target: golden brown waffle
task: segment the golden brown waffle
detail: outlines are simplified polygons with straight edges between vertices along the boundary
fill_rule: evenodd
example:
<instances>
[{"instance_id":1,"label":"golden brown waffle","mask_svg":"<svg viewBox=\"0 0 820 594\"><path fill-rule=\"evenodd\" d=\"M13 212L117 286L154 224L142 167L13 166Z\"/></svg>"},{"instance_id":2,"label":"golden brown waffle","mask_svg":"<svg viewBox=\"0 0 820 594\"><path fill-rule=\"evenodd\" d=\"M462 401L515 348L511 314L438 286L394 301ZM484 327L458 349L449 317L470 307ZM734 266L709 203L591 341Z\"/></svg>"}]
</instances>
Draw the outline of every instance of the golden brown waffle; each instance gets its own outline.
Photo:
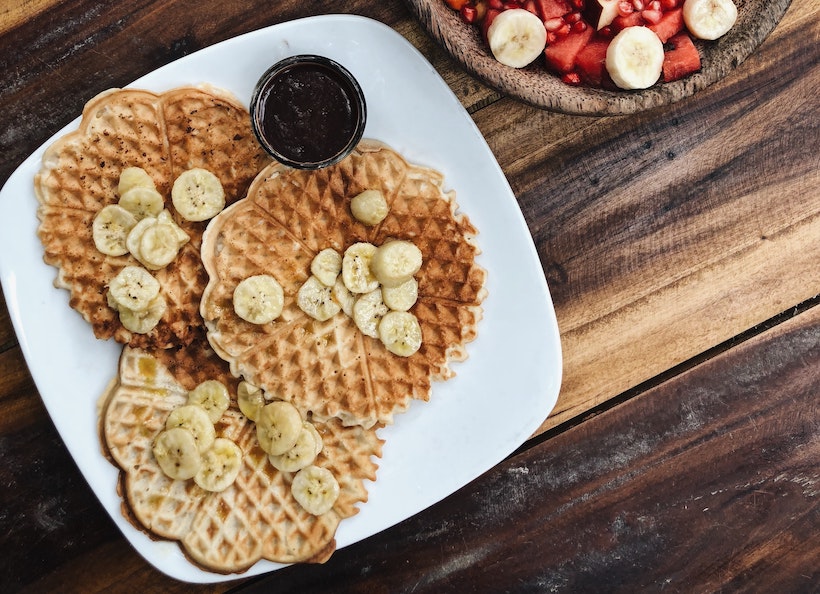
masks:
<instances>
[{"instance_id":1,"label":"golden brown waffle","mask_svg":"<svg viewBox=\"0 0 820 594\"><path fill-rule=\"evenodd\" d=\"M394 413L405 410L413 398L428 400L432 381L446 379L454 375L448 363L468 357L464 345L476 337L476 325L481 317L486 271L477 264L476 229L463 214L458 213L454 194L442 191L443 176L434 170L408 164L399 154L382 144L365 140L351 155L338 164L318 171L300 171L273 164L261 172L249 189L247 197L216 217L205 233L201 254L210 278L202 300L201 313L207 324L209 341L220 356L230 362L233 373L323 420L337 416L347 425L357 424L368 427L376 423L392 423ZM331 246L340 252L359 240L379 245L389 238L410 239L422 250L424 263L417 276L420 297L411 310L419 319L423 336L422 348L408 359L391 354L379 341L363 335L348 316L339 314L321 323L303 313L295 304L296 293L309 274L310 261L320 250ZM238 282L249 275L269 273L283 285L286 308L278 319L261 327L241 320L232 309L232 293ZM367 189L382 189L391 210L380 225L370 228L353 219L348 205L352 197Z\"/></svg>"},{"instance_id":2,"label":"golden brown waffle","mask_svg":"<svg viewBox=\"0 0 820 594\"><path fill-rule=\"evenodd\" d=\"M382 441L376 436L376 428L344 427L338 420L315 424L325 445L315 463L332 471L342 490L332 510L318 517L303 511L289 491L293 474L276 471L256 441L254 425L238 409L235 398L237 380L230 375L226 364L211 351L203 337L186 347L149 352L125 346L121 357L118 378L108 390L101 416L101 432L108 454L121 469L125 514L150 534L179 542L182 549L197 565L219 573L243 572L261 558L279 562L324 562L335 550L335 532L341 520L357 513L357 504L368 500L364 479L375 480L377 466L372 457L381 455ZM216 424L217 435L234 440L244 452L243 466L234 484L221 493L209 493L191 481L171 480L161 471L152 454L152 443L164 426L169 411L187 402L187 391L206 379L217 379L229 386L233 404Z\"/></svg>"},{"instance_id":3,"label":"golden brown waffle","mask_svg":"<svg viewBox=\"0 0 820 594\"><path fill-rule=\"evenodd\" d=\"M169 192L175 178L187 168L202 167L213 171L223 183L228 204L243 196L251 180L268 161L252 134L247 110L227 94L208 88L181 88L161 94L129 89L106 91L86 103L78 130L65 135L46 150L41 170L34 180L38 200L39 236L45 248L44 260L58 269L55 286L70 291L69 303L92 325L95 336L141 347L166 347L190 341L202 323L198 313L200 296L207 280L199 256L201 236L206 224L186 222L174 211ZM132 334L121 325L117 314L106 304L107 283L126 265L138 263L132 256L109 257L95 250L90 223L101 208L118 200L116 190L121 170L132 165L147 171L166 200L166 207L191 238L175 261L155 274L169 308L156 328L147 334Z\"/></svg>"}]
</instances>

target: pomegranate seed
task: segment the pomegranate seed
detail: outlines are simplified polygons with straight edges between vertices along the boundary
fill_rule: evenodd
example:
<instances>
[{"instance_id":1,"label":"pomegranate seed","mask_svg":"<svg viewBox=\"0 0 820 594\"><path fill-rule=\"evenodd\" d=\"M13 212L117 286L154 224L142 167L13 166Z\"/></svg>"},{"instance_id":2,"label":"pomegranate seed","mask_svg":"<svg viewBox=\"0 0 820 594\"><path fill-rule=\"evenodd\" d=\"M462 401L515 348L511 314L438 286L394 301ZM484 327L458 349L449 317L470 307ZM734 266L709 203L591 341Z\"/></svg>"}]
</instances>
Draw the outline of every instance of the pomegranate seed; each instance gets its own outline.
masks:
<instances>
[{"instance_id":1,"label":"pomegranate seed","mask_svg":"<svg viewBox=\"0 0 820 594\"><path fill-rule=\"evenodd\" d=\"M568 35L571 29L569 25L565 23L562 27L557 30L556 33L559 37L564 37Z\"/></svg>"},{"instance_id":2,"label":"pomegranate seed","mask_svg":"<svg viewBox=\"0 0 820 594\"><path fill-rule=\"evenodd\" d=\"M547 39L546 44L549 45L556 42L557 40L557 35L553 32L549 32L548 30L547 35Z\"/></svg>"},{"instance_id":3,"label":"pomegranate seed","mask_svg":"<svg viewBox=\"0 0 820 594\"><path fill-rule=\"evenodd\" d=\"M561 28L561 27L565 25L564 20L560 17L554 17L544 22L545 29L549 32L554 32Z\"/></svg>"},{"instance_id":4,"label":"pomegranate seed","mask_svg":"<svg viewBox=\"0 0 820 594\"><path fill-rule=\"evenodd\" d=\"M582 19L582 15L578 12L574 12L565 16L564 18L567 23L572 24L576 23Z\"/></svg>"},{"instance_id":5,"label":"pomegranate seed","mask_svg":"<svg viewBox=\"0 0 820 594\"><path fill-rule=\"evenodd\" d=\"M502 0L488 0L488 3L489 7L498 10L503 10L504 6Z\"/></svg>"},{"instance_id":6,"label":"pomegranate seed","mask_svg":"<svg viewBox=\"0 0 820 594\"><path fill-rule=\"evenodd\" d=\"M659 10L648 10L641 11L641 15L644 20L651 24L657 24L663 18L663 13Z\"/></svg>"},{"instance_id":7,"label":"pomegranate seed","mask_svg":"<svg viewBox=\"0 0 820 594\"><path fill-rule=\"evenodd\" d=\"M588 26L584 21L578 21L574 23L573 22L572 28L571 26L572 31L578 33L582 32L586 30Z\"/></svg>"},{"instance_id":8,"label":"pomegranate seed","mask_svg":"<svg viewBox=\"0 0 820 594\"><path fill-rule=\"evenodd\" d=\"M574 8L579 11L582 10L585 6L585 0L572 0L571 5L572 3L573 9Z\"/></svg>"},{"instance_id":9,"label":"pomegranate seed","mask_svg":"<svg viewBox=\"0 0 820 594\"><path fill-rule=\"evenodd\" d=\"M634 12L634 8L630 0L621 0L618 5L618 12L621 17L626 17Z\"/></svg>"},{"instance_id":10,"label":"pomegranate seed","mask_svg":"<svg viewBox=\"0 0 820 594\"><path fill-rule=\"evenodd\" d=\"M643 0L632 0L632 5L635 11L639 11L643 10L645 6Z\"/></svg>"},{"instance_id":11,"label":"pomegranate seed","mask_svg":"<svg viewBox=\"0 0 820 594\"><path fill-rule=\"evenodd\" d=\"M566 84L576 86L581 84L581 80L579 74L575 72L570 72L565 74L561 78L562 82Z\"/></svg>"},{"instance_id":12,"label":"pomegranate seed","mask_svg":"<svg viewBox=\"0 0 820 594\"><path fill-rule=\"evenodd\" d=\"M469 24L473 24L477 18L477 9L473 6L468 5L464 5L460 11L461 16L464 21Z\"/></svg>"},{"instance_id":13,"label":"pomegranate seed","mask_svg":"<svg viewBox=\"0 0 820 594\"><path fill-rule=\"evenodd\" d=\"M660 11L661 9L661 4L660 0L653 0L648 4L647 8L650 10L656 11Z\"/></svg>"}]
</instances>

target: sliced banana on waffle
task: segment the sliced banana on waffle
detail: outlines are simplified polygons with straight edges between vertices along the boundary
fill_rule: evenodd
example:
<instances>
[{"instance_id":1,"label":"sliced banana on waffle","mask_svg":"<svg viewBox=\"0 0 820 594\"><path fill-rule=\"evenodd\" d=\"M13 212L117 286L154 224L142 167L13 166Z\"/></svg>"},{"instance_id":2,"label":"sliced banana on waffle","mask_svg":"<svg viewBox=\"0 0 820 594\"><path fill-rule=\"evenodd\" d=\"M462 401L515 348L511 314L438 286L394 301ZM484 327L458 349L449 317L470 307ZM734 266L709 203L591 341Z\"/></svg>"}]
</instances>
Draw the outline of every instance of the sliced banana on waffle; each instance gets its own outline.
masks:
<instances>
[{"instance_id":1,"label":"sliced banana on waffle","mask_svg":"<svg viewBox=\"0 0 820 594\"><path fill-rule=\"evenodd\" d=\"M734 25L737 20L738 14L737 8L732 0L685 0L682 11L684 21L688 29L695 37L705 40L715 40L727 33Z\"/></svg>"},{"instance_id":2,"label":"sliced banana on waffle","mask_svg":"<svg viewBox=\"0 0 820 594\"><path fill-rule=\"evenodd\" d=\"M416 316L409 312L391 311L382 318L378 326L378 337L390 353L405 357L409 357L418 351L422 343L422 333L420 325Z\"/></svg>"},{"instance_id":3,"label":"sliced banana on waffle","mask_svg":"<svg viewBox=\"0 0 820 594\"><path fill-rule=\"evenodd\" d=\"M267 402L261 389L246 381L242 380L238 385L237 390L237 402L241 412L250 420L255 422L262 408Z\"/></svg>"},{"instance_id":4,"label":"sliced banana on waffle","mask_svg":"<svg viewBox=\"0 0 820 594\"><path fill-rule=\"evenodd\" d=\"M370 189L362 192L353 197L350 204L351 212L358 221L366 225L372 226L381 223L387 215L389 210L386 200L381 191Z\"/></svg>"},{"instance_id":5,"label":"sliced banana on waffle","mask_svg":"<svg viewBox=\"0 0 820 594\"><path fill-rule=\"evenodd\" d=\"M152 189L156 189L155 183L148 173L143 168L131 166L133 167L126 167L120 174L118 182L117 194L121 196L134 187L140 187Z\"/></svg>"},{"instance_id":6,"label":"sliced banana on waffle","mask_svg":"<svg viewBox=\"0 0 820 594\"><path fill-rule=\"evenodd\" d=\"M342 269L342 256L334 248L326 248L319 252L313 259L311 263L310 270L313 275L326 286L331 287L335 284L336 280Z\"/></svg>"},{"instance_id":7,"label":"sliced banana on waffle","mask_svg":"<svg viewBox=\"0 0 820 594\"><path fill-rule=\"evenodd\" d=\"M337 301L333 299L333 291L332 287L326 285L315 276L311 275L302 285L297 293L296 303L300 309L313 318L319 321L326 321L341 311L341 306Z\"/></svg>"},{"instance_id":8,"label":"sliced banana on waffle","mask_svg":"<svg viewBox=\"0 0 820 594\"><path fill-rule=\"evenodd\" d=\"M164 208L164 200L161 194L155 189L151 187L135 186L120 195L118 205L130 212L139 220L148 217L156 217Z\"/></svg>"},{"instance_id":9,"label":"sliced banana on waffle","mask_svg":"<svg viewBox=\"0 0 820 594\"><path fill-rule=\"evenodd\" d=\"M129 233L137 223L137 219L131 212L116 204L106 206L99 211L92 222L92 236L96 249L104 254L112 256L121 256L128 253L126 240Z\"/></svg>"},{"instance_id":10,"label":"sliced banana on waffle","mask_svg":"<svg viewBox=\"0 0 820 594\"><path fill-rule=\"evenodd\" d=\"M353 244L345 250L342 265L342 274L343 282L350 292L357 294L364 294L378 288L379 282L371 270L371 261L377 249L375 245L367 242L359 242Z\"/></svg>"},{"instance_id":11,"label":"sliced banana on waffle","mask_svg":"<svg viewBox=\"0 0 820 594\"><path fill-rule=\"evenodd\" d=\"M627 90L648 88L657 82L661 75L664 58L663 45L656 33L646 27L640 26L626 27L614 37L607 48L605 65L608 73L615 84L620 88Z\"/></svg>"},{"instance_id":12,"label":"sliced banana on waffle","mask_svg":"<svg viewBox=\"0 0 820 594\"><path fill-rule=\"evenodd\" d=\"M285 472L295 472L313 463L323 446L321 438L318 432L312 424L308 422L304 422L301 430L293 447L284 453L279 455L269 455L269 461L276 469Z\"/></svg>"},{"instance_id":13,"label":"sliced banana on waffle","mask_svg":"<svg viewBox=\"0 0 820 594\"><path fill-rule=\"evenodd\" d=\"M139 334L144 334L149 332L155 328L164 315L167 309L167 304L164 296L160 294L150 301L145 309L137 310L133 310L123 307L118 307L119 317L120 321L125 328L131 332Z\"/></svg>"},{"instance_id":14,"label":"sliced banana on waffle","mask_svg":"<svg viewBox=\"0 0 820 594\"><path fill-rule=\"evenodd\" d=\"M371 259L370 266L372 272L378 282L385 286L397 286L407 281L420 270L422 263L422 254L418 247L410 241L400 240L393 240L384 243L375 250Z\"/></svg>"},{"instance_id":15,"label":"sliced banana on waffle","mask_svg":"<svg viewBox=\"0 0 820 594\"><path fill-rule=\"evenodd\" d=\"M174 207L181 216L189 221L204 221L213 217L225 207L225 194L224 189L218 177L210 171L200 168L195 168L186 171L179 175L172 186L171 197Z\"/></svg>"},{"instance_id":16,"label":"sliced banana on waffle","mask_svg":"<svg viewBox=\"0 0 820 594\"><path fill-rule=\"evenodd\" d=\"M129 252L141 263L150 270L158 270L170 264L177 256L181 247L191 240L187 233L179 227L173 219L169 211L163 209L156 217L148 216L140 220L129 232L126 242Z\"/></svg>"},{"instance_id":17,"label":"sliced banana on waffle","mask_svg":"<svg viewBox=\"0 0 820 594\"><path fill-rule=\"evenodd\" d=\"M353 309L353 320L359 330L364 334L373 338L379 338L378 327L383 317L389 312L389 308L384 304L381 290L377 288L372 291L359 297L354 304Z\"/></svg>"},{"instance_id":18,"label":"sliced banana on waffle","mask_svg":"<svg viewBox=\"0 0 820 594\"><path fill-rule=\"evenodd\" d=\"M204 381L199 384L192 390L188 394L187 404L200 406L204 409L212 423L216 423L222 416L225 411L229 408L230 402L230 396L227 387L221 382L213 379Z\"/></svg>"},{"instance_id":19,"label":"sliced banana on waffle","mask_svg":"<svg viewBox=\"0 0 820 594\"><path fill-rule=\"evenodd\" d=\"M392 310L397 311L408 311L416 302L418 298L418 281L412 277L403 283L394 287L384 286L381 288L383 300L386 306Z\"/></svg>"},{"instance_id":20,"label":"sliced banana on waffle","mask_svg":"<svg viewBox=\"0 0 820 594\"><path fill-rule=\"evenodd\" d=\"M173 409L169 414L165 426L166 430L177 428L182 428L187 430L193 434L198 451L202 453L208 450L213 443L216 436L214 426L205 410L201 406L186 404Z\"/></svg>"},{"instance_id":21,"label":"sliced banana on waffle","mask_svg":"<svg viewBox=\"0 0 820 594\"><path fill-rule=\"evenodd\" d=\"M261 274L245 278L237 284L233 294L233 306L236 313L239 317L253 324L268 324L280 316L284 306L284 295L282 286L273 276Z\"/></svg>"},{"instance_id":22,"label":"sliced banana on waffle","mask_svg":"<svg viewBox=\"0 0 820 594\"><path fill-rule=\"evenodd\" d=\"M348 316L352 317L353 313L353 308L356 298L345 285L341 275L339 275L336 280L331 292L333 300L338 303L342 311Z\"/></svg>"},{"instance_id":23,"label":"sliced banana on waffle","mask_svg":"<svg viewBox=\"0 0 820 594\"><path fill-rule=\"evenodd\" d=\"M163 472L172 479L186 480L194 477L200 469L201 461L201 455L194 436L190 430L181 427L177 427L161 431L154 442L152 450L155 459Z\"/></svg>"},{"instance_id":24,"label":"sliced banana on waffle","mask_svg":"<svg viewBox=\"0 0 820 594\"><path fill-rule=\"evenodd\" d=\"M309 513L315 515L321 515L330 511L338 498L340 491L339 483L329 470L315 465L310 465L300 470L294 477L291 487L291 493L298 503Z\"/></svg>"},{"instance_id":25,"label":"sliced banana on waffle","mask_svg":"<svg viewBox=\"0 0 820 594\"><path fill-rule=\"evenodd\" d=\"M110 281L108 293L109 303L113 302L117 306L115 309L125 308L134 311L146 310L152 301L160 293L160 282L142 267L130 265L125 267Z\"/></svg>"},{"instance_id":26,"label":"sliced banana on waffle","mask_svg":"<svg viewBox=\"0 0 820 594\"><path fill-rule=\"evenodd\" d=\"M295 406L285 401L273 401L262 407L257 416L256 425L256 433L259 444L266 453L274 456L283 454L292 448L296 443L302 428L302 419Z\"/></svg>"},{"instance_id":27,"label":"sliced banana on waffle","mask_svg":"<svg viewBox=\"0 0 820 594\"><path fill-rule=\"evenodd\" d=\"M516 68L521 68L529 64L539 57L545 48L547 37L544 23L534 14L522 8L503 10L493 20L487 30L487 38L492 53L496 60L505 65Z\"/></svg>"},{"instance_id":28,"label":"sliced banana on waffle","mask_svg":"<svg viewBox=\"0 0 820 594\"><path fill-rule=\"evenodd\" d=\"M194 482L203 489L213 492L222 492L233 483L242 467L242 450L235 442L226 438L216 438L210 448L202 454L200 466L194 477Z\"/></svg>"}]
</instances>

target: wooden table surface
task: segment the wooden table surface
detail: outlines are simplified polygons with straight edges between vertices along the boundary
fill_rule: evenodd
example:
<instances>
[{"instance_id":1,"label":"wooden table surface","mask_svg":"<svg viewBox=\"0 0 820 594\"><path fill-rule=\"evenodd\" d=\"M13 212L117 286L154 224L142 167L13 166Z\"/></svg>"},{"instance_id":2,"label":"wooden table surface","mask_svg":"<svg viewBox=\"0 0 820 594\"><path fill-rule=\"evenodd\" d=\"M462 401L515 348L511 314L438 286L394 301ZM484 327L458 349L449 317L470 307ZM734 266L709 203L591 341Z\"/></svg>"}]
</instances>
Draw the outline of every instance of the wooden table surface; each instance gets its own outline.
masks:
<instances>
[{"instance_id":1,"label":"wooden table surface","mask_svg":"<svg viewBox=\"0 0 820 594\"><path fill-rule=\"evenodd\" d=\"M144 561L125 540L84 481L48 416L27 368L3 300L0 310L0 592L270 592L345 591L370 592L820 592L820 294L820 2L795 0L769 38L725 80L679 103L631 116L595 118L550 113L498 94L465 72L430 39L401 0L355 1L331 4L330 10L368 16L388 24L417 46L451 87L483 133L509 181L532 233L555 305L564 356L564 378L557 407L535 435L506 460L438 504L381 533L339 551L323 566L294 566L262 576L197 587L171 580ZM121 86L166 63L221 40L268 25L329 10L322 2L282 1L73 2L1 0L0 11L0 183L45 140L79 114L86 100L108 87Z\"/></svg>"}]
</instances>

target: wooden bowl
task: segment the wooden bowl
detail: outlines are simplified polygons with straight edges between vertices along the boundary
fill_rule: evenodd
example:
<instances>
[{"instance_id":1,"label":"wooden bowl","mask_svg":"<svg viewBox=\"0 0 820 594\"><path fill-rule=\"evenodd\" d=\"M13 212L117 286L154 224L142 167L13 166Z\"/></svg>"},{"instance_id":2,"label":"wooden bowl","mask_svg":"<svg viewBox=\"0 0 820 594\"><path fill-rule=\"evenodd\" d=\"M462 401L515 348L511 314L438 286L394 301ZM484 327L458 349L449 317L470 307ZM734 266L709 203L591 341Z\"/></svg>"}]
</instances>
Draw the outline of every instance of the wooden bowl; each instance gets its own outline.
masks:
<instances>
[{"instance_id":1,"label":"wooden bowl","mask_svg":"<svg viewBox=\"0 0 820 594\"><path fill-rule=\"evenodd\" d=\"M629 114L669 104L689 96L726 76L749 56L775 27L790 4L791 0L735 0L738 10L738 21L729 33L716 41L709 42L695 41L701 55L702 69L687 78L669 83L659 83L648 89L637 91L615 91L567 85L546 69L543 57L524 69L516 69L504 66L494 59L477 28L464 22L458 13L449 8L443 0L406 0L410 8L431 36L457 61L486 84L505 94L513 96L538 107L570 114L587 115L608 115Z\"/></svg>"}]
</instances>

